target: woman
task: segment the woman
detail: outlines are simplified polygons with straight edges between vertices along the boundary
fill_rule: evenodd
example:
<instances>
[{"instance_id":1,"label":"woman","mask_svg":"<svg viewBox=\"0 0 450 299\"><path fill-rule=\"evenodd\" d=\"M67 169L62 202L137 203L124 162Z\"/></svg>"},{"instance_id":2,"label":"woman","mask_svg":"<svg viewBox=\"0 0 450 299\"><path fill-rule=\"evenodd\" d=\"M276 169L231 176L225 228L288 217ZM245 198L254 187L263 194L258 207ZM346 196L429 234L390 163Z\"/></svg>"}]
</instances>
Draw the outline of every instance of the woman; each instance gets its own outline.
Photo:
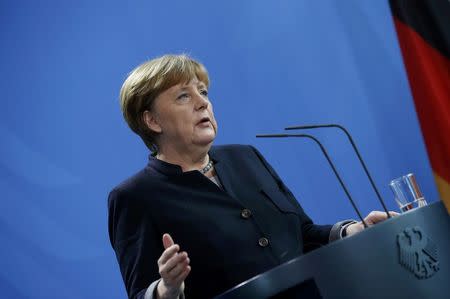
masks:
<instances>
[{"instance_id":1,"label":"woman","mask_svg":"<svg viewBox=\"0 0 450 299\"><path fill-rule=\"evenodd\" d=\"M211 146L217 134L217 124L208 95L209 77L203 65L185 55L167 55L144 63L131 72L122 87L120 96L123 115L131 129L140 136L153 153L149 158L149 163L145 168L112 190L109 197L109 233L112 246L115 250L129 298L211 298L241 282L291 259L303 253L305 248L317 247L346 235L351 235L363 229L362 224L355 221L344 221L333 225L315 225L305 213L292 194L275 172L255 148L243 145ZM366 219L371 225L386 218L382 212L373 212Z\"/></svg>"}]
</instances>

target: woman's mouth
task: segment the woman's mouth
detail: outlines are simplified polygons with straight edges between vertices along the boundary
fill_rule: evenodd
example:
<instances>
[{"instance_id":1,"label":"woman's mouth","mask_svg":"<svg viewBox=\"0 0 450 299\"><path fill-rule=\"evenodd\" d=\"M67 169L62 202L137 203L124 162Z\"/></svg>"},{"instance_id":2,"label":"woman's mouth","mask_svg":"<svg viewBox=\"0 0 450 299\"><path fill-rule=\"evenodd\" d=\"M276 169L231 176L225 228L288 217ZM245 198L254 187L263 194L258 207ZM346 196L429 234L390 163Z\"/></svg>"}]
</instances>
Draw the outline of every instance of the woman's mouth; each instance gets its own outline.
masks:
<instances>
[{"instance_id":1,"label":"woman's mouth","mask_svg":"<svg viewBox=\"0 0 450 299\"><path fill-rule=\"evenodd\" d=\"M209 125L210 122L210 118L209 117L205 117L201 119L197 124L198 125L203 125L201 126Z\"/></svg>"}]
</instances>

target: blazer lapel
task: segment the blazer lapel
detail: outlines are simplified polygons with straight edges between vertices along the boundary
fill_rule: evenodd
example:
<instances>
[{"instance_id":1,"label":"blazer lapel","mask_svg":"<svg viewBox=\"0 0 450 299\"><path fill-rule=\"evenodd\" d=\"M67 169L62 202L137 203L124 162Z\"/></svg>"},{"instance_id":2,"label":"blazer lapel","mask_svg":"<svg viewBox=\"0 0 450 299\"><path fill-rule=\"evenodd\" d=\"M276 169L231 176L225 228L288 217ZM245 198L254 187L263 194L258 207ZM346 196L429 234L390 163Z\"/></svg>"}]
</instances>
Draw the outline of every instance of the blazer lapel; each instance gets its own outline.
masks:
<instances>
[{"instance_id":1,"label":"blazer lapel","mask_svg":"<svg viewBox=\"0 0 450 299\"><path fill-rule=\"evenodd\" d=\"M214 168L225 192L232 197L236 199L238 199L232 187L233 186L232 182L233 178L232 173L233 173L230 168L225 162L220 160L214 153L210 153L210 156L214 163Z\"/></svg>"}]
</instances>

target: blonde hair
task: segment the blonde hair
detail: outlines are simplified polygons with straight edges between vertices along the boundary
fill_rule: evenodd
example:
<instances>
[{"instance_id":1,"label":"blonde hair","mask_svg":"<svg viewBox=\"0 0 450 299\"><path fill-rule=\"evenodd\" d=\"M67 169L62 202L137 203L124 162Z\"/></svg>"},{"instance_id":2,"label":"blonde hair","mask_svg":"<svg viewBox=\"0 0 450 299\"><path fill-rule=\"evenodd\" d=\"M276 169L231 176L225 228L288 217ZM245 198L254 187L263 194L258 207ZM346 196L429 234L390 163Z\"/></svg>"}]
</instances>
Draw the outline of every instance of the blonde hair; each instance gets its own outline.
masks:
<instances>
[{"instance_id":1,"label":"blonde hair","mask_svg":"<svg viewBox=\"0 0 450 299\"><path fill-rule=\"evenodd\" d=\"M182 83L187 83L195 78L202 82L209 88L209 78L206 68L199 62L184 54L179 55L165 55L145 62L134 69L123 83L120 93L120 104L123 115L128 125L136 134L140 136L148 148L153 152L157 151L157 146L155 142L155 134L147 126L143 119L143 115L146 110L151 111L155 100L160 93L175 85Z\"/></svg>"}]
</instances>

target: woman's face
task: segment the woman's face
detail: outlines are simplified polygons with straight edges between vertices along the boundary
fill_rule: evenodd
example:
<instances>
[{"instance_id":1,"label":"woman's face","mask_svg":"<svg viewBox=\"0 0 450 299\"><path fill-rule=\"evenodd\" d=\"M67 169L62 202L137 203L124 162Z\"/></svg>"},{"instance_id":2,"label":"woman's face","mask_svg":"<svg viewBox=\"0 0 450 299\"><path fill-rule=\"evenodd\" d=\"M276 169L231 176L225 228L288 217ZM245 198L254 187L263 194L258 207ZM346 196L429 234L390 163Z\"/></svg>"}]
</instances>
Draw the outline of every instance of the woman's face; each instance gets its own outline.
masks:
<instances>
[{"instance_id":1,"label":"woman's face","mask_svg":"<svg viewBox=\"0 0 450 299\"><path fill-rule=\"evenodd\" d=\"M213 141L217 132L217 124L214 117L212 105L208 98L208 91L206 85L194 77L189 83L180 83L162 92L155 100L151 114L152 122L146 121L149 128L158 133L158 146L161 150L166 146L175 146L178 148L188 148L193 145L200 146L209 146Z\"/></svg>"}]
</instances>

